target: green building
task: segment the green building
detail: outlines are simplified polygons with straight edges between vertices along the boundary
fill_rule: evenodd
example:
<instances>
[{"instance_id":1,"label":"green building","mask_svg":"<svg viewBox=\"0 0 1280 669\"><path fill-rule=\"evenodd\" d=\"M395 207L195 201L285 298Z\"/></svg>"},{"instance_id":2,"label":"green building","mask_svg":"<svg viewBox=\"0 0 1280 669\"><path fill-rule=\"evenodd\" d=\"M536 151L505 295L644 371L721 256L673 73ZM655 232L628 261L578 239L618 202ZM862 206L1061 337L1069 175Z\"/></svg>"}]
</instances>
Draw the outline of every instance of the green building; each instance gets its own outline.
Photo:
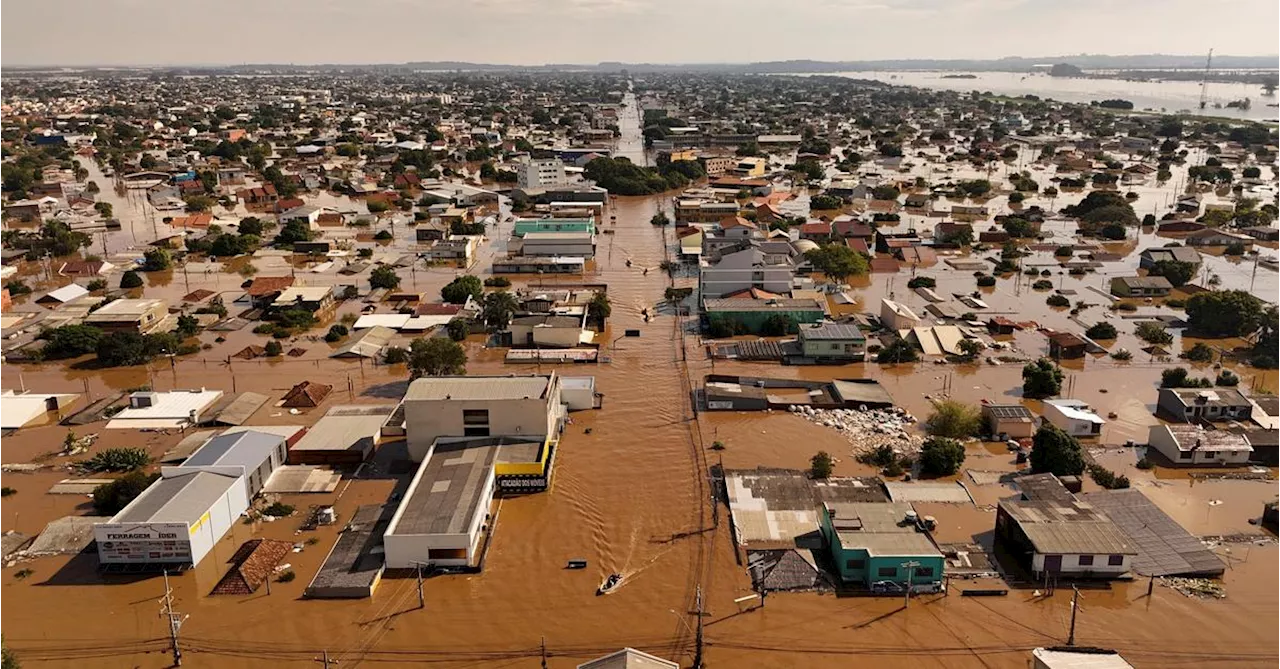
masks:
<instances>
[{"instance_id":1,"label":"green building","mask_svg":"<svg viewBox=\"0 0 1280 669\"><path fill-rule=\"evenodd\" d=\"M720 318L741 323L749 332L759 334L765 322L773 316L780 315L789 319L792 323L793 332L797 326L821 322L825 317L825 311L822 303L813 298L774 298L762 299L729 297L731 298L704 298L704 311L708 319Z\"/></svg>"},{"instance_id":2,"label":"green building","mask_svg":"<svg viewBox=\"0 0 1280 669\"><path fill-rule=\"evenodd\" d=\"M851 361L864 361L866 352L866 338L855 325L840 323L819 323L799 328L798 337L804 357L816 360Z\"/></svg>"},{"instance_id":3,"label":"green building","mask_svg":"<svg viewBox=\"0 0 1280 669\"><path fill-rule=\"evenodd\" d=\"M901 587L910 581L914 590L936 590L941 589L946 560L928 534L917 529L914 508L908 503L879 502L875 503L827 503L820 511L821 532L842 582L870 587L877 583L888 581Z\"/></svg>"},{"instance_id":4,"label":"green building","mask_svg":"<svg viewBox=\"0 0 1280 669\"><path fill-rule=\"evenodd\" d=\"M517 219L515 223L514 232L515 237L524 237L527 233L548 232L578 232L595 233L596 229L594 218L543 218L541 219Z\"/></svg>"}]
</instances>

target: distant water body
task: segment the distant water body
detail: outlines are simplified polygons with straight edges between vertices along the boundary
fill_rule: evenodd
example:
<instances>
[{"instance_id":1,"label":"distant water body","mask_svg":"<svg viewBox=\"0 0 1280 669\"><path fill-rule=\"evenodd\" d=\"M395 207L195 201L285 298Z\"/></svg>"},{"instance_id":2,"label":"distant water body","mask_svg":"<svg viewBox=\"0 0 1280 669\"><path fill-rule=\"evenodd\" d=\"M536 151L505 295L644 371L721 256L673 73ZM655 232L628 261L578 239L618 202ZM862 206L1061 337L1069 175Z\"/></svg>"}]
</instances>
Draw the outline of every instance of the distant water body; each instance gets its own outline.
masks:
<instances>
[{"instance_id":1,"label":"distant water body","mask_svg":"<svg viewBox=\"0 0 1280 669\"><path fill-rule=\"evenodd\" d=\"M1199 110L1200 84L1194 81L1127 81L1115 79L1096 79L1053 77L1043 74L995 72L885 71L835 72L835 76L876 80L897 85L966 92L976 90L1007 96L1021 96L1030 94L1063 102L1087 104L1092 101L1119 98L1132 102L1135 109L1167 113L1183 113L1276 122L1280 109L1267 105L1280 103L1278 96L1264 96L1261 86L1251 84L1210 82L1208 91L1209 105L1203 110ZM1226 107L1226 102L1249 98L1253 106L1247 110ZM945 78L958 74L973 75L973 78Z\"/></svg>"}]
</instances>

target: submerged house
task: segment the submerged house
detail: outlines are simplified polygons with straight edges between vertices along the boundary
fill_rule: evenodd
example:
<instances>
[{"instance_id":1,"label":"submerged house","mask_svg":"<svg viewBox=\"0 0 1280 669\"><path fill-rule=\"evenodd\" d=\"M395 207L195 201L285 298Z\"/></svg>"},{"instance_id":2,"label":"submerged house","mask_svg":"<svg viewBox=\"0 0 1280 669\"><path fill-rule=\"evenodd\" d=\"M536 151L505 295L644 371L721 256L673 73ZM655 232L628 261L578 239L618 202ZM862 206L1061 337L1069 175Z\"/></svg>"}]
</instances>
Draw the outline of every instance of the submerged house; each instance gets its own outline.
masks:
<instances>
[{"instance_id":1,"label":"submerged house","mask_svg":"<svg viewBox=\"0 0 1280 669\"><path fill-rule=\"evenodd\" d=\"M909 503L828 503L823 505L820 516L821 531L836 571L843 582L870 587L888 584L904 588L909 584L912 590L936 592L942 588L945 558L928 534L918 528L916 511Z\"/></svg>"}]
</instances>

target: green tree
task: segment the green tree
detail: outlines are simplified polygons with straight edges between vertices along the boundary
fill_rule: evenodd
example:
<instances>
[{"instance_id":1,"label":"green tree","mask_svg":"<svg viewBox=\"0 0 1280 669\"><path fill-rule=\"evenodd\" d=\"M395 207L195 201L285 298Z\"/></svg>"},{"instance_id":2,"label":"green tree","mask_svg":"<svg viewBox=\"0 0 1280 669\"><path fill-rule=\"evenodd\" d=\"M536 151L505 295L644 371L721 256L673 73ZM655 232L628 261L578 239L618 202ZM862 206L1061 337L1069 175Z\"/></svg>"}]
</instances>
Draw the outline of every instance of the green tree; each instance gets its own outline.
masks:
<instances>
[{"instance_id":1,"label":"green tree","mask_svg":"<svg viewBox=\"0 0 1280 669\"><path fill-rule=\"evenodd\" d=\"M598 291L592 298L587 306L587 321L597 324L600 329L604 328L606 320L611 316L612 311L610 301L606 292Z\"/></svg>"},{"instance_id":2,"label":"green tree","mask_svg":"<svg viewBox=\"0 0 1280 669\"><path fill-rule=\"evenodd\" d=\"M665 226L670 224L671 220L664 212L659 211L659 212L653 215L650 220L651 224L657 226Z\"/></svg>"},{"instance_id":3,"label":"green tree","mask_svg":"<svg viewBox=\"0 0 1280 669\"><path fill-rule=\"evenodd\" d=\"M1186 307L1189 329L1197 334L1211 337L1222 336L1246 336L1254 333L1262 326L1266 315L1263 302L1246 291L1235 290L1197 293L1187 300Z\"/></svg>"},{"instance_id":4,"label":"green tree","mask_svg":"<svg viewBox=\"0 0 1280 669\"><path fill-rule=\"evenodd\" d=\"M1057 476L1079 475L1085 470L1085 463L1081 446L1077 440L1052 424L1044 423L1033 436L1033 448L1030 455L1032 473L1051 473Z\"/></svg>"},{"instance_id":5,"label":"green tree","mask_svg":"<svg viewBox=\"0 0 1280 669\"><path fill-rule=\"evenodd\" d=\"M96 327L85 325L68 325L44 331L38 336L46 342L40 353L46 359L61 359L75 357L95 352L104 333Z\"/></svg>"},{"instance_id":6,"label":"green tree","mask_svg":"<svg viewBox=\"0 0 1280 669\"><path fill-rule=\"evenodd\" d=\"M267 357L280 357L283 353L283 346L279 341L272 339L267 342L264 347L264 352Z\"/></svg>"},{"instance_id":7,"label":"green tree","mask_svg":"<svg viewBox=\"0 0 1280 669\"><path fill-rule=\"evenodd\" d=\"M344 337L348 336L349 332L348 328L341 323L332 325L324 337L325 341L331 343L339 341Z\"/></svg>"},{"instance_id":8,"label":"green tree","mask_svg":"<svg viewBox=\"0 0 1280 669\"><path fill-rule=\"evenodd\" d=\"M396 273L393 267L386 265L380 265L371 271L369 280L371 288L376 289L383 289L394 290L400 285L401 279Z\"/></svg>"},{"instance_id":9,"label":"green tree","mask_svg":"<svg viewBox=\"0 0 1280 669\"><path fill-rule=\"evenodd\" d=\"M811 458L810 475L813 479L824 480L830 477L833 471L834 466L834 462L831 456L825 451L820 451Z\"/></svg>"},{"instance_id":10,"label":"green tree","mask_svg":"<svg viewBox=\"0 0 1280 669\"><path fill-rule=\"evenodd\" d=\"M97 344L96 352L99 363L107 367L128 366L142 364L150 360L152 356L148 351L146 338L137 332L127 331L118 331L103 335Z\"/></svg>"},{"instance_id":11,"label":"green tree","mask_svg":"<svg viewBox=\"0 0 1280 669\"><path fill-rule=\"evenodd\" d=\"M943 400L936 404L933 411L927 419L924 426L928 434L937 437L960 439L976 436L982 428L982 419L980 411L977 407L955 400Z\"/></svg>"},{"instance_id":12,"label":"green tree","mask_svg":"<svg viewBox=\"0 0 1280 669\"><path fill-rule=\"evenodd\" d=\"M294 219L284 224L275 238L275 244L280 245L292 244L311 240L313 233L307 221Z\"/></svg>"},{"instance_id":13,"label":"green tree","mask_svg":"<svg viewBox=\"0 0 1280 669\"><path fill-rule=\"evenodd\" d=\"M21 666L16 656L10 648L5 644L0 647L0 669L21 669ZM13 489L5 488L6 491ZM2 640L0 640L0 644L3 644Z\"/></svg>"},{"instance_id":14,"label":"green tree","mask_svg":"<svg viewBox=\"0 0 1280 669\"><path fill-rule=\"evenodd\" d=\"M412 380L425 376L443 376L464 374L467 357L465 351L460 344L447 338L434 337L429 339L419 338L412 341L409 353L408 365Z\"/></svg>"},{"instance_id":15,"label":"green tree","mask_svg":"<svg viewBox=\"0 0 1280 669\"><path fill-rule=\"evenodd\" d=\"M114 516L150 486L154 482L160 478L160 473L153 473L149 474L142 471L132 471L119 478L96 487L92 494L92 503L96 514L104 516Z\"/></svg>"},{"instance_id":16,"label":"green tree","mask_svg":"<svg viewBox=\"0 0 1280 669\"><path fill-rule=\"evenodd\" d=\"M180 314L177 321L176 333L182 338L188 338L195 335L199 329L199 323L195 316L184 314Z\"/></svg>"},{"instance_id":17,"label":"green tree","mask_svg":"<svg viewBox=\"0 0 1280 669\"><path fill-rule=\"evenodd\" d=\"M974 360L980 354L984 347L982 343L975 339L970 339L966 338L959 342L958 347L961 352L963 358L967 360Z\"/></svg>"},{"instance_id":18,"label":"green tree","mask_svg":"<svg viewBox=\"0 0 1280 669\"><path fill-rule=\"evenodd\" d=\"M167 249L159 248L148 249L144 253L144 261L142 269L149 272L166 270L172 268L172 257Z\"/></svg>"},{"instance_id":19,"label":"green tree","mask_svg":"<svg viewBox=\"0 0 1280 669\"><path fill-rule=\"evenodd\" d=\"M1085 333L1088 338L1095 339L1108 340L1117 338L1117 330L1114 325L1104 321L1100 321L1087 329Z\"/></svg>"},{"instance_id":20,"label":"green tree","mask_svg":"<svg viewBox=\"0 0 1280 669\"><path fill-rule=\"evenodd\" d=\"M784 336L795 331L798 327L794 319L787 315L783 314L771 314L765 318L760 327L760 334L764 336Z\"/></svg>"},{"instance_id":21,"label":"green tree","mask_svg":"<svg viewBox=\"0 0 1280 669\"><path fill-rule=\"evenodd\" d=\"M1172 343L1173 339L1173 335L1167 331L1163 323L1155 321L1145 321L1138 324L1135 331L1136 336L1146 342L1155 345L1166 345Z\"/></svg>"},{"instance_id":22,"label":"green tree","mask_svg":"<svg viewBox=\"0 0 1280 669\"><path fill-rule=\"evenodd\" d=\"M143 286L143 280L139 274L132 270L127 270L122 276L120 282L120 288L125 289L130 289Z\"/></svg>"},{"instance_id":23,"label":"green tree","mask_svg":"<svg viewBox=\"0 0 1280 669\"><path fill-rule=\"evenodd\" d=\"M459 276L441 289L441 296L444 301L451 304L465 304L469 297L479 302L483 295L483 287L480 279L470 275Z\"/></svg>"},{"instance_id":24,"label":"green tree","mask_svg":"<svg viewBox=\"0 0 1280 669\"><path fill-rule=\"evenodd\" d=\"M919 458L922 473L929 476L948 476L954 474L965 460L965 450L963 445L954 439L942 437L932 437L923 442Z\"/></svg>"},{"instance_id":25,"label":"green tree","mask_svg":"<svg viewBox=\"0 0 1280 669\"><path fill-rule=\"evenodd\" d=\"M1148 273L1153 276L1161 276L1165 278L1175 287L1183 286L1194 277L1198 266L1194 263L1171 260L1160 260L1155 263Z\"/></svg>"},{"instance_id":26,"label":"green tree","mask_svg":"<svg viewBox=\"0 0 1280 669\"><path fill-rule=\"evenodd\" d=\"M446 331L450 339L457 342L465 340L470 335L470 327L467 320L463 318L455 318L446 323Z\"/></svg>"},{"instance_id":27,"label":"green tree","mask_svg":"<svg viewBox=\"0 0 1280 669\"><path fill-rule=\"evenodd\" d=\"M139 469L151 463L152 458L146 449L137 447L111 448L96 453L89 459L78 463L78 467L84 471L97 473L106 472L124 472Z\"/></svg>"},{"instance_id":28,"label":"green tree","mask_svg":"<svg viewBox=\"0 0 1280 669\"><path fill-rule=\"evenodd\" d=\"M1061 389L1061 385L1064 375L1061 369L1050 360L1046 358L1040 358L1039 360L1026 364L1022 370L1023 386L1023 396L1030 398L1043 398L1057 395Z\"/></svg>"},{"instance_id":29,"label":"green tree","mask_svg":"<svg viewBox=\"0 0 1280 669\"><path fill-rule=\"evenodd\" d=\"M829 244L806 252L805 256L815 269L821 272L827 277L836 281L844 281L847 277L865 275L869 269L868 261L863 255L844 245Z\"/></svg>"},{"instance_id":30,"label":"green tree","mask_svg":"<svg viewBox=\"0 0 1280 669\"><path fill-rule=\"evenodd\" d=\"M918 360L918 354L914 346L899 336L880 350L877 356L877 362L884 363L899 363L914 362Z\"/></svg>"},{"instance_id":31,"label":"green tree","mask_svg":"<svg viewBox=\"0 0 1280 669\"><path fill-rule=\"evenodd\" d=\"M246 217L239 222L238 231L241 235L253 235L261 237L264 231L265 227L262 221L256 217Z\"/></svg>"},{"instance_id":32,"label":"green tree","mask_svg":"<svg viewBox=\"0 0 1280 669\"><path fill-rule=\"evenodd\" d=\"M505 330L508 326L512 315L520 305L512 294L506 291L497 291L484 295L482 300L481 319L487 327L495 331Z\"/></svg>"},{"instance_id":33,"label":"green tree","mask_svg":"<svg viewBox=\"0 0 1280 669\"><path fill-rule=\"evenodd\" d=\"M1191 377L1188 370L1182 367L1177 367L1163 370L1161 376L1161 388L1192 388L1211 387L1212 383L1209 379L1193 377Z\"/></svg>"},{"instance_id":34,"label":"green tree","mask_svg":"<svg viewBox=\"0 0 1280 669\"><path fill-rule=\"evenodd\" d=\"M1202 342L1198 342L1180 356L1194 362L1211 362L1214 356L1212 349Z\"/></svg>"}]
</instances>

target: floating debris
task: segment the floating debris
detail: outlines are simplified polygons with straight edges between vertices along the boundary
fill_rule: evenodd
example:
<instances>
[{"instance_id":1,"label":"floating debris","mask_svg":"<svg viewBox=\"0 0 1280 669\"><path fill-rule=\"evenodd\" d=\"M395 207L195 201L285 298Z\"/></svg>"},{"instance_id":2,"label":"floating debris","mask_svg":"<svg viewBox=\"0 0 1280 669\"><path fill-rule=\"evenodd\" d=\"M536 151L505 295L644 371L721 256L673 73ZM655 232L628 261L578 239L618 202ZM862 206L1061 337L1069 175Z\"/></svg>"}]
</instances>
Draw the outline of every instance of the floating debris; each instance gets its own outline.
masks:
<instances>
[{"instance_id":1,"label":"floating debris","mask_svg":"<svg viewBox=\"0 0 1280 669\"><path fill-rule=\"evenodd\" d=\"M1170 587L1184 595L1190 597L1224 599L1227 595L1225 589L1220 582L1211 579L1199 578L1163 577L1158 580L1163 586Z\"/></svg>"},{"instance_id":2,"label":"floating debris","mask_svg":"<svg viewBox=\"0 0 1280 669\"><path fill-rule=\"evenodd\" d=\"M910 456L919 452L923 438L908 431L908 426L917 422L916 418L908 412L899 408L861 410L853 409L818 409L805 405L790 405L788 410L810 421L840 431L848 440L855 456L870 452L886 444L900 454Z\"/></svg>"}]
</instances>

